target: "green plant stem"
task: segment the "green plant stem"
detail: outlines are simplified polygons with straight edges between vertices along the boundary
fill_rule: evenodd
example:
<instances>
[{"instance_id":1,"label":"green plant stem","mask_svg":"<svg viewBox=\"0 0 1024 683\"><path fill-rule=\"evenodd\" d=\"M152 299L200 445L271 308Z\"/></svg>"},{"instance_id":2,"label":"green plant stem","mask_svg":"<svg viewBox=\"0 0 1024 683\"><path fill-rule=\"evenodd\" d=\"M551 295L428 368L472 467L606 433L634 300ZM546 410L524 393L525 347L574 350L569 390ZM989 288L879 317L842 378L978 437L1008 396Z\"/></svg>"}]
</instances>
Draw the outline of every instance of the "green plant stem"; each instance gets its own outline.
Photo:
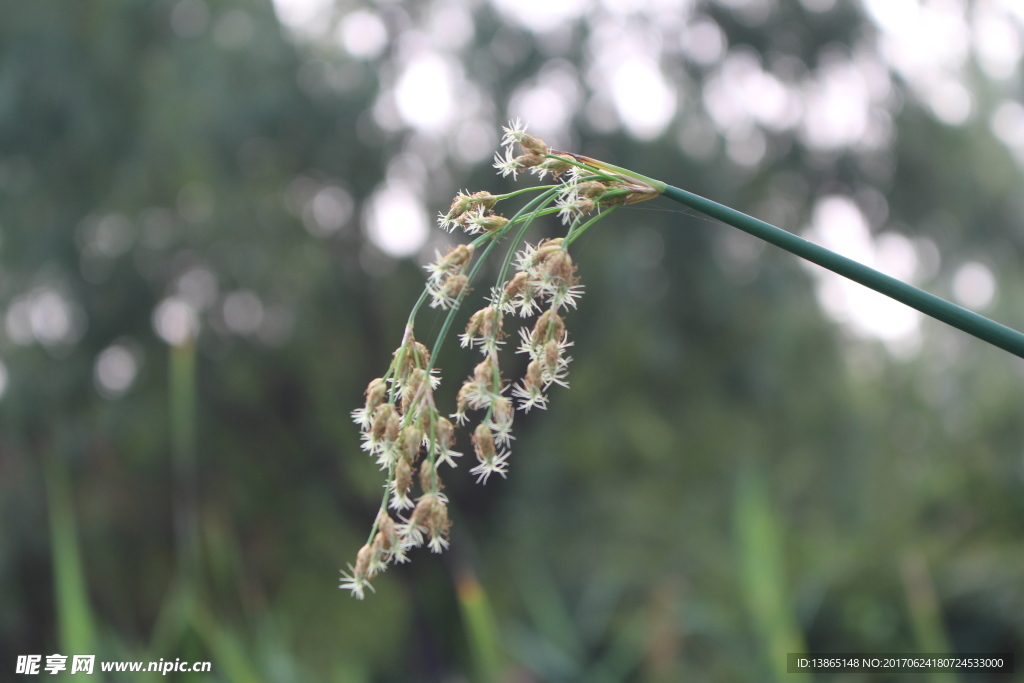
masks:
<instances>
[{"instance_id":1,"label":"green plant stem","mask_svg":"<svg viewBox=\"0 0 1024 683\"><path fill-rule=\"evenodd\" d=\"M570 231L564 243L566 249L587 230L599 221L609 215L619 207L613 206L602 212L600 212L585 223L577 227Z\"/></svg>"},{"instance_id":2,"label":"green plant stem","mask_svg":"<svg viewBox=\"0 0 1024 683\"><path fill-rule=\"evenodd\" d=\"M176 497L174 510L179 571L181 580L186 583L191 583L197 578L199 554L199 541L196 470L196 358L194 341L179 345L172 345L169 349L170 379L169 383L171 422L171 444L176 491Z\"/></svg>"},{"instance_id":3,"label":"green plant stem","mask_svg":"<svg viewBox=\"0 0 1024 683\"><path fill-rule=\"evenodd\" d=\"M533 222L539 213L535 211L536 212L526 215L519 230L512 241L509 246L495 285L500 286L504 282L518 246L524 238L526 232ZM557 185L556 187L535 200L539 206L544 206L557 192Z\"/></svg>"},{"instance_id":4,"label":"green plant stem","mask_svg":"<svg viewBox=\"0 0 1024 683\"><path fill-rule=\"evenodd\" d=\"M526 193L544 190L558 189L559 185L540 185L538 186L533 186L513 191L508 193L494 196L500 201L507 199Z\"/></svg>"},{"instance_id":5,"label":"green plant stem","mask_svg":"<svg viewBox=\"0 0 1024 683\"><path fill-rule=\"evenodd\" d=\"M53 567L54 590L59 642L63 651L70 653L84 653L93 652L96 643L94 618L91 610L75 520L75 514L72 491L62 453L52 452L43 460L50 521L50 539Z\"/></svg>"},{"instance_id":6,"label":"green plant stem","mask_svg":"<svg viewBox=\"0 0 1024 683\"><path fill-rule=\"evenodd\" d=\"M1024 358L1024 334L919 289L753 217L676 187L665 186L663 196L748 233L915 309L1015 355Z\"/></svg>"},{"instance_id":7,"label":"green plant stem","mask_svg":"<svg viewBox=\"0 0 1024 683\"><path fill-rule=\"evenodd\" d=\"M599 169L571 158L570 153L553 151L545 156L550 159L555 159L587 171L595 175L592 177L586 178L586 180L597 179L605 181L614 181L619 180L614 175L610 175L603 172ZM636 175L631 172L626 172L627 175Z\"/></svg>"}]
</instances>

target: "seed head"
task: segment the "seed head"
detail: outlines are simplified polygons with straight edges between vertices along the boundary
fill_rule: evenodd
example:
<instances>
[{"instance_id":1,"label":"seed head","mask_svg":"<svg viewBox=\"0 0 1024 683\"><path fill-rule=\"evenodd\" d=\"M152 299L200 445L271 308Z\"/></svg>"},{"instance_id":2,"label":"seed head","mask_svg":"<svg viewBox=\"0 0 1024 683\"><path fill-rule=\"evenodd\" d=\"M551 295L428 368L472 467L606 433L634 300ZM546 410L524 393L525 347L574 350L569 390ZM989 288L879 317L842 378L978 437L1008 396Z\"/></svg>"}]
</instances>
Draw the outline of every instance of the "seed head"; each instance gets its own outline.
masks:
<instances>
[{"instance_id":1,"label":"seed head","mask_svg":"<svg viewBox=\"0 0 1024 683\"><path fill-rule=\"evenodd\" d=\"M472 389L472 383L467 380L461 387L456 400L456 412L451 415L460 425L464 424L467 420L466 412L469 408L469 394Z\"/></svg>"},{"instance_id":2,"label":"seed head","mask_svg":"<svg viewBox=\"0 0 1024 683\"><path fill-rule=\"evenodd\" d=\"M401 387L402 409L403 414L408 414L418 408L428 390L427 381L427 372L423 369L418 367L411 370L406 381Z\"/></svg>"},{"instance_id":3,"label":"seed head","mask_svg":"<svg viewBox=\"0 0 1024 683\"><path fill-rule=\"evenodd\" d=\"M525 151L542 157L551 151L544 141L526 132L526 126L522 125L517 118L515 121L511 121L508 126L503 127L504 135L501 144L510 149L517 141L523 149Z\"/></svg>"},{"instance_id":4,"label":"seed head","mask_svg":"<svg viewBox=\"0 0 1024 683\"><path fill-rule=\"evenodd\" d=\"M453 300L459 296L468 286L468 277L463 274L459 274L447 279L444 286L441 291L443 295Z\"/></svg>"},{"instance_id":5,"label":"seed head","mask_svg":"<svg viewBox=\"0 0 1024 683\"><path fill-rule=\"evenodd\" d=\"M533 173L541 179L545 177L547 173L550 173L556 178L565 172L576 167L567 161L566 157L552 158L548 157L531 169Z\"/></svg>"},{"instance_id":6,"label":"seed head","mask_svg":"<svg viewBox=\"0 0 1024 683\"><path fill-rule=\"evenodd\" d=\"M445 462L452 467L456 467L454 457L461 457L462 454L453 450L454 440L454 427L448 419L442 416L438 416L435 425L435 446L438 462Z\"/></svg>"},{"instance_id":7,"label":"seed head","mask_svg":"<svg viewBox=\"0 0 1024 683\"><path fill-rule=\"evenodd\" d=\"M479 464L469 471L473 474L477 474L477 483L486 483L491 473L497 473L504 478L507 471L507 459L509 455L507 451L497 451L495 447L495 439L489 425L481 422L474 431L472 439Z\"/></svg>"},{"instance_id":8,"label":"seed head","mask_svg":"<svg viewBox=\"0 0 1024 683\"><path fill-rule=\"evenodd\" d=\"M430 306L433 308L440 308L445 311L454 306L464 291L468 291L469 280L465 274L459 273L459 274L448 276L438 283L429 283L428 289L432 298Z\"/></svg>"},{"instance_id":9,"label":"seed head","mask_svg":"<svg viewBox=\"0 0 1024 683\"><path fill-rule=\"evenodd\" d=\"M559 340L565 336L565 325L563 319L549 308L538 318L533 330L532 337L532 341L534 345L538 345L552 339Z\"/></svg>"},{"instance_id":10,"label":"seed head","mask_svg":"<svg viewBox=\"0 0 1024 683\"><path fill-rule=\"evenodd\" d=\"M398 438L400 430L401 419L397 412L392 409L388 415L384 431L383 440L387 443L394 443Z\"/></svg>"},{"instance_id":11,"label":"seed head","mask_svg":"<svg viewBox=\"0 0 1024 683\"><path fill-rule=\"evenodd\" d=\"M436 464L429 461L429 459L424 459L420 466L419 475L420 486L422 491L437 491L443 489L443 485L436 470Z\"/></svg>"},{"instance_id":12,"label":"seed head","mask_svg":"<svg viewBox=\"0 0 1024 683\"><path fill-rule=\"evenodd\" d=\"M442 549L449 547L446 539L450 526L447 510L446 500L442 493L427 493L419 498L409 521L405 526L407 542L411 545L420 546L423 542L423 533L426 532L430 538L429 546L431 551L440 553Z\"/></svg>"},{"instance_id":13,"label":"seed head","mask_svg":"<svg viewBox=\"0 0 1024 683\"><path fill-rule=\"evenodd\" d=\"M373 440L378 441L383 439L386 432L389 419L394 415L394 408L389 404L381 404L375 410L370 433Z\"/></svg>"},{"instance_id":14,"label":"seed head","mask_svg":"<svg viewBox=\"0 0 1024 683\"><path fill-rule=\"evenodd\" d=\"M357 554L356 566L349 565L349 572L342 571L339 588L351 591L354 597L361 600L365 597L364 589L374 590L368 579L373 550L370 546L364 545Z\"/></svg>"},{"instance_id":15,"label":"seed head","mask_svg":"<svg viewBox=\"0 0 1024 683\"><path fill-rule=\"evenodd\" d=\"M375 409L381 404L387 393L387 385L384 379L378 378L371 381L368 386L365 393L366 399L364 407L353 411L352 414L353 419L360 427L364 431L371 428Z\"/></svg>"},{"instance_id":16,"label":"seed head","mask_svg":"<svg viewBox=\"0 0 1024 683\"><path fill-rule=\"evenodd\" d=\"M491 209L497 203L498 198L485 191L481 191L471 195L461 192L455 197L447 214L439 214L438 221L441 228L450 231L457 225L464 225L467 217L475 213L482 213Z\"/></svg>"},{"instance_id":17,"label":"seed head","mask_svg":"<svg viewBox=\"0 0 1024 683\"><path fill-rule=\"evenodd\" d=\"M400 510L409 508L413 505L407 494L412 486L413 472L412 465L406 458L400 458L395 468L392 499L390 505L392 509Z\"/></svg>"},{"instance_id":18,"label":"seed head","mask_svg":"<svg viewBox=\"0 0 1024 683\"><path fill-rule=\"evenodd\" d=\"M500 396L492 403L492 413L491 420L489 425L493 431L496 444L507 446L514 438L512 435L512 426L514 415L512 400L504 396Z\"/></svg>"},{"instance_id":19,"label":"seed head","mask_svg":"<svg viewBox=\"0 0 1024 683\"><path fill-rule=\"evenodd\" d=\"M519 271L506 283L503 292L506 298L511 299L521 294L527 285L529 278L527 272Z\"/></svg>"},{"instance_id":20,"label":"seed head","mask_svg":"<svg viewBox=\"0 0 1024 683\"><path fill-rule=\"evenodd\" d=\"M496 351L503 342L504 333L502 327L503 314L499 307L492 305L479 310L471 316L465 332L459 337L462 348L471 347L476 345L485 353Z\"/></svg>"},{"instance_id":21,"label":"seed head","mask_svg":"<svg viewBox=\"0 0 1024 683\"><path fill-rule=\"evenodd\" d=\"M417 427L407 426L403 431L403 437L402 441L403 449L403 460L408 461L410 465L415 464L421 450L423 439L423 434Z\"/></svg>"},{"instance_id":22,"label":"seed head","mask_svg":"<svg viewBox=\"0 0 1024 683\"><path fill-rule=\"evenodd\" d=\"M599 181L586 181L576 184L572 189L578 196L592 199L598 197L608 191L608 185Z\"/></svg>"},{"instance_id":23,"label":"seed head","mask_svg":"<svg viewBox=\"0 0 1024 683\"><path fill-rule=\"evenodd\" d=\"M356 573L363 576L367 576L370 562L372 555L372 549L369 545L365 545L358 551L356 560L355 571Z\"/></svg>"},{"instance_id":24,"label":"seed head","mask_svg":"<svg viewBox=\"0 0 1024 683\"><path fill-rule=\"evenodd\" d=\"M474 247L470 244L463 244L451 249L443 256L436 252L437 257L435 261L424 268L429 272L431 282L439 282L447 276L462 272L474 253Z\"/></svg>"},{"instance_id":25,"label":"seed head","mask_svg":"<svg viewBox=\"0 0 1024 683\"><path fill-rule=\"evenodd\" d=\"M381 403L386 395L387 389L386 382L381 378L376 378L370 382L365 392L366 398L366 406L367 410L373 410Z\"/></svg>"},{"instance_id":26,"label":"seed head","mask_svg":"<svg viewBox=\"0 0 1024 683\"><path fill-rule=\"evenodd\" d=\"M448 419L442 416L438 416L435 428L435 435L438 445L442 450L450 448L454 443L454 427Z\"/></svg>"},{"instance_id":27,"label":"seed head","mask_svg":"<svg viewBox=\"0 0 1024 683\"><path fill-rule=\"evenodd\" d=\"M546 410L547 404L547 398L543 391L544 387L544 368L541 361L534 359L528 364L526 374L521 383L514 386L512 392L513 396L520 399L519 408L528 413L531 408L535 407Z\"/></svg>"},{"instance_id":28,"label":"seed head","mask_svg":"<svg viewBox=\"0 0 1024 683\"><path fill-rule=\"evenodd\" d=\"M494 360L496 354L491 354L475 367L473 377L465 382L463 386L468 407L475 409L482 409L488 407L502 392L500 370Z\"/></svg>"},{"instance_id":29,"label":"seed head","mask_svg":"<svg viewBox=\"0 0 1024 683\"><path fill-rule=\"evenodd\" d=\"M403 563L408 561L405 550L406 550L398 532L397 526L389 514L382 510L378 512L377 521L376 519L378 529L377 536L382 539L382 547L388 554L387 559L392 560L398 563Z\"/></svg>"},{"instance_id":30,"label":"seed head","mask_svg":"<svg viewBox=\"0 0 1024 683\"><path fill-rule=\"evenodd\" d=\"M468 233L473 234L484 232L490 233L499 230L509 223L509 219L495 214L477 216L469 219L465 228Z\"/></svg>"},{"instance_id":31,"label":"seed head","mask_svg":"<svg viewBox=\"0 0 1024 683\"><path fill-rule=\"evenodd\" d=\"M496 454L494 439L491 429L485 423L481 423L475 428L472 439L477 458L481 462L486 462L494 458Z\"/></svg>"}]
</instances>

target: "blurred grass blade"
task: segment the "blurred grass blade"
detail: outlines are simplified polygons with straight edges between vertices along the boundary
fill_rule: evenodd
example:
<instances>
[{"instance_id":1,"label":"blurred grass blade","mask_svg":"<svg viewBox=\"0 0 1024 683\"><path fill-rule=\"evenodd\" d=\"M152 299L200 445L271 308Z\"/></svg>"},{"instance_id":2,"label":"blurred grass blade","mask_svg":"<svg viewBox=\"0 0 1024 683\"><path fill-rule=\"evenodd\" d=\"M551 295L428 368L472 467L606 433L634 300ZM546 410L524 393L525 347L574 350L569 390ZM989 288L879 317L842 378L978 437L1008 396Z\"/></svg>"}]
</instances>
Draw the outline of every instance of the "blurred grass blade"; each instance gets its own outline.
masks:
<instances>
[{"instance_id":1,"label":"blurred grass blade","mask_svg":"<svg viewBox=\"0 0 1024 683\"><path fill-rule=\"evenodd\" d=\"M787 680L787 653L803 653L807 651L793 610L788 600L783 562L783 549L780 524L771 507L765 482L761 474L751 466L742 469L739 477L735 502L735 521L738 546L741 584L746 602L775 679L779 681Z\"/></svg>"},{"instance_id":2,"label":"blurred grass blade","mask_svg":"<svg viewBox=\"0 0 1024 683\"><path fill-rule=\"evenodd\" d=\"M950 654L952 650L942 619L940 606L933 581L928 570L927 562L920 552L908 549L900 559L900 568L908 603L914 635L920 652L931 654ZM954 683L958 680L956 674L948 672L929 673L929 679L938 683Z\"/></svg>"},{"instance_id":3,"label":"blurred grass blade","mask_svg":"<svg viewBox=\"0 0 1024 683\"><path fill-rule=\"evenodd\" d=\"M553 644L576 661L582 660L584 650L582 642L569 610L551 575L541 563L518 571L520 593L534 627Z\"/></svg>"},{"instance_id":4,"label":"blurred grass blade","mask_svg":"<svg viewBox=\"0 0 1024 683\"><path fill-rule=\"evenodd\" d=\"M86 581L83 569L74 518L72 496L67 473L62 460L55 454L46 459L46 483L50 522L50 535L60 650L64 654L95 654L96 638L93 615L90 608Z\"/></svg>"},{"instance_id":5,"label":"blurred grass blade","mask_svg":"<svg viewBox=\"0 0 1024 683\"><path fill-rule=\"evenodd\" d=\"M168 588L161 606L150 638L149 651L154 657L172 653L172 646L177 644L188 626L195 601L191 586L182 584L177 578Z\"/></svg>"},{"instance_id":6,"label":"blurred grass blade","mask_svg":"<svg viewBox=\"0 0 1024 683\"><path fill-rule=\"evenodd\" d=\"M197 505L196 455L196 356L194 344L190 342L180 345L172 345L169 350L169 392L172 460L175 477L175 499L174 514L180 579L186 582L195 581L198 570L200 540Z\"/></svg>"},{"instance_id":7,"label":"blurred grass blade","mask_svg":"<svg viewBox=\"0 0 1024 683\"><path fill-rule=\"evenodd\" d=\"M211 654L211 659L219 674L231 683L261 683L262 680L251 664L243 646L237 637L220 623L206 607L197 602L191 612L191 622L197 633Z\"/></svg>"},{"instance_id":8,"label":"blurred grass blade","mask_svg":"<svg viewBox=\"0 0 1024 683\"><path fill-rule=\"evenodd\" d=\"M496 620L484 590L470 569L463 567L458 572L456 579L456 591L465 630L470 646L479 683L492 683L499 680L504 668L504 657Z\"/></svg>"},{"instance_id":9,"label":"blurred grass blade","mask_svg":"<svg viewBox=\"0 0 1024 683\"><path fill-rule=\"evenodd\" d=\"M644 645L648 630L646 610L639 610L618 626L605 652L591 667L584 680L590 683L620 683L630 679L631 674L641 667L645 654Z\"/></svg>"}]
</instances>

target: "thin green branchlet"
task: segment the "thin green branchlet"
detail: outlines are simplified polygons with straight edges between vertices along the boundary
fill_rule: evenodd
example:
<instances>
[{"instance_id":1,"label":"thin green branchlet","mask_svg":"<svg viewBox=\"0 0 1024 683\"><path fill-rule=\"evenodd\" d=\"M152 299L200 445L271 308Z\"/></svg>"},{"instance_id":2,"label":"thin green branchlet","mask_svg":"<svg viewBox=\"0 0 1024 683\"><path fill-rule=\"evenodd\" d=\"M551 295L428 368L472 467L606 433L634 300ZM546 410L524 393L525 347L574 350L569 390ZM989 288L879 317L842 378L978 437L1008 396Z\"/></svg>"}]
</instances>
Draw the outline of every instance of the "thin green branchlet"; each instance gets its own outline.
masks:
<instances>
[{"instance_id":1,"label":"thin green branchlet","mask_svg":"<svg viewBox=\"0 0 1024 683\"><path fill-rule=\"evenodd\" d=\"M447 549L450 523L439 466L456 467L455 424L466 425L472 412L483 413L470 436L477 464L469 470L478 483L486 483L492 475L507 476L515 409L546 408L551 384L568 387L569 340L563 315L583 295L568 248L575 239L618 206L656 197L659 191L642 177L579 155L554 150L516 121L504 128L503 153L496 154L494 167L505 177L527 170L543 180L549 173L557 182L495 195L485 191L457 193L448 211L438 216L439 227L449 231L459 228L476 239L452 248L426 266L427 282L409 317L403 337L386 372L367 386L364 406L351 413L361 432L362 447L387 474L381 504L368 538L342 576L340 587L362 600L372 578L394 563L407 562L409 550L426 544L433 553ZM473 313L459 339L462 347L479 350L483 357L459 389L454 412L444 416L435 404L434 393L442 379L434 364L453 322L489 253L512 231L516 227L495 283L485 298L487 305ZM513 384L502 377L499 354L505 344L505 320L513 316L537 319L520 327L518 351L530 358L525 375ZM426 305L448 312L431 350L414 338L416 315ZM528 229L538 217L557 213L567 227L565 236L520 246ZM532 192L540 193L507 219L494 210L498 204ZM418 482L419 496L412 496Z\"/></svg>"}]
</instances>

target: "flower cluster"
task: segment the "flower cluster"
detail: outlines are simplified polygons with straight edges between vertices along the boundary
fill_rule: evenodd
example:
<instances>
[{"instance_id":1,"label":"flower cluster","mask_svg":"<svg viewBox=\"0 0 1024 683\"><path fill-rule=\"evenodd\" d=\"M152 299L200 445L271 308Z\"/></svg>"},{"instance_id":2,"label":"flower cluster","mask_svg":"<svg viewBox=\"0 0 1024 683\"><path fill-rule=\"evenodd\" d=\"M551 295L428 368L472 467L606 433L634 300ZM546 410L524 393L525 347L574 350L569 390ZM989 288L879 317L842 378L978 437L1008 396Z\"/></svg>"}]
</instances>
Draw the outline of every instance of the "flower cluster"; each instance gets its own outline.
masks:
<instances>
[{"instance_id":1,"label":"flower cluster","mask_svg":"<svg viewBox=\"0 0 1024 683\"><path fill-rule=\"evenodd\" d=\"M456 227L460 227L470 234L488 233L498 231L508 223L508 219L491 212L499 198L485 191L470 194L466 192L461 192L455 197L447 214L439 214L438 221L441 228L450 232Z\"/></svg>"},{"instance_id":2,"label":"flower cluster","mask_svg":"<svg viewBox=\"0 0 1024 683\"><path fill-rule=\"evenodd\" d=\"M454 426L447 418L439 414L435 406L433 394L441 379L431 366L431 357L426 347L414 338L412 328L408 326L402 344L396 351L387 377L372 380L366 389L364 406L352 412L353 421L361 428L362 446L389 475L387 486L388 506L399 514L397 522L382 505L375 522L371 541L358 551L355 566L342 573L341 587L352 591L356 597L362 598L371 578L383 571L392 562L407 562L407 550L426 544L432 551L439 552L448 545L447 499L441 491L443 487L437 467L443 462L455 468L454 458L462 455L451 448L454 443ZM412 493L417 470L421 495L413 501ZM459 277L451 271L439 271L438 279ZM462 267L451 263L463 257L450 258L457 250L448 254L450 269ZM400 512L412 508L409 518L403 518Z\"/></svg>"},{"instance_id":3,"label":"flower cluster","mask_svg":"<svg viewBox=\"0 0 1024 683\"><path fill-rule=\"evenodd\" d=\"M526 127L517 120L503 128L504 134L502 141L503 151L495 154L494 165L504 178L511 174L516 179L520 170L529 169L542 180L548 172L557 177L573 168L571 155L551 150L544 141L526 132ZM517 142L523 154L515 155L514 149Z\"/></svg>"},{"instance_id":4,"label":"flower cluster","mask_svg":"<svg viewBox=\"0 0 1024 683\"><path fill-rule=\"evenodd\" d=\"M561 183L505 194L458 192L448 212L438 216L440 227L451 232L456 226L477 237L473 243L453 247L426 267L428 275L424 294L413 310L402 341L385 376L369 382L364 406L351 413L362 434L363 447L388 474L384 498L367 543L358 551L355 564L342 573L341 587L362 599L371 579L392 563L406 562L408 550L425 544L435 553L448 547L449 514L437 468L443 463L455 468L455 425L467 424L470 410L483 413L470 435L477 463L470 471L479 483L486 483L492 475L507 476L515 409L546 408L551 384L568 387L569 340L563 315L583 294L569 250L572 240L603 216L602 209L649 199L658 193L641 178L586 157L552 150L517 121L504 128L503 153L496 156L495 167L506 177L526 168L542 179L549 172ZM477 349L483 356L458 392L454 414L443 416L435 406L434 393L440 381L431 352L413 336L413 324L420 304L428 300L431 306L448 312L435 347L439 348L472 283L481 261L469 268L481 247L484 255L517 224L521 224L516 243L536 217L556 212L569 227L566 236L525 245L508 258L483 307L471 315L460 339L462 347ZM514 386L503 378L498 355L505 342L505 317L537 318L519 328L519 352L529 357L524 376ZM499 202L526 191L542 192L510 219L492 211Z\"/></svg>"},{"instance_id":5,"label":"flower cluster","mask_svg":"<svg viewBox=\"0 0 1024 683\"><path fill-rule=\"evenodd\" d=\"M474 252L474 247L470 245L459 245L443 256L438 253L436 261L426 266L429 275L427 283L427 288L431 298L431 307L446 310L452 307L455 303L468 288L469 282L465 270Z\"/></svg>"}]
</instances>

